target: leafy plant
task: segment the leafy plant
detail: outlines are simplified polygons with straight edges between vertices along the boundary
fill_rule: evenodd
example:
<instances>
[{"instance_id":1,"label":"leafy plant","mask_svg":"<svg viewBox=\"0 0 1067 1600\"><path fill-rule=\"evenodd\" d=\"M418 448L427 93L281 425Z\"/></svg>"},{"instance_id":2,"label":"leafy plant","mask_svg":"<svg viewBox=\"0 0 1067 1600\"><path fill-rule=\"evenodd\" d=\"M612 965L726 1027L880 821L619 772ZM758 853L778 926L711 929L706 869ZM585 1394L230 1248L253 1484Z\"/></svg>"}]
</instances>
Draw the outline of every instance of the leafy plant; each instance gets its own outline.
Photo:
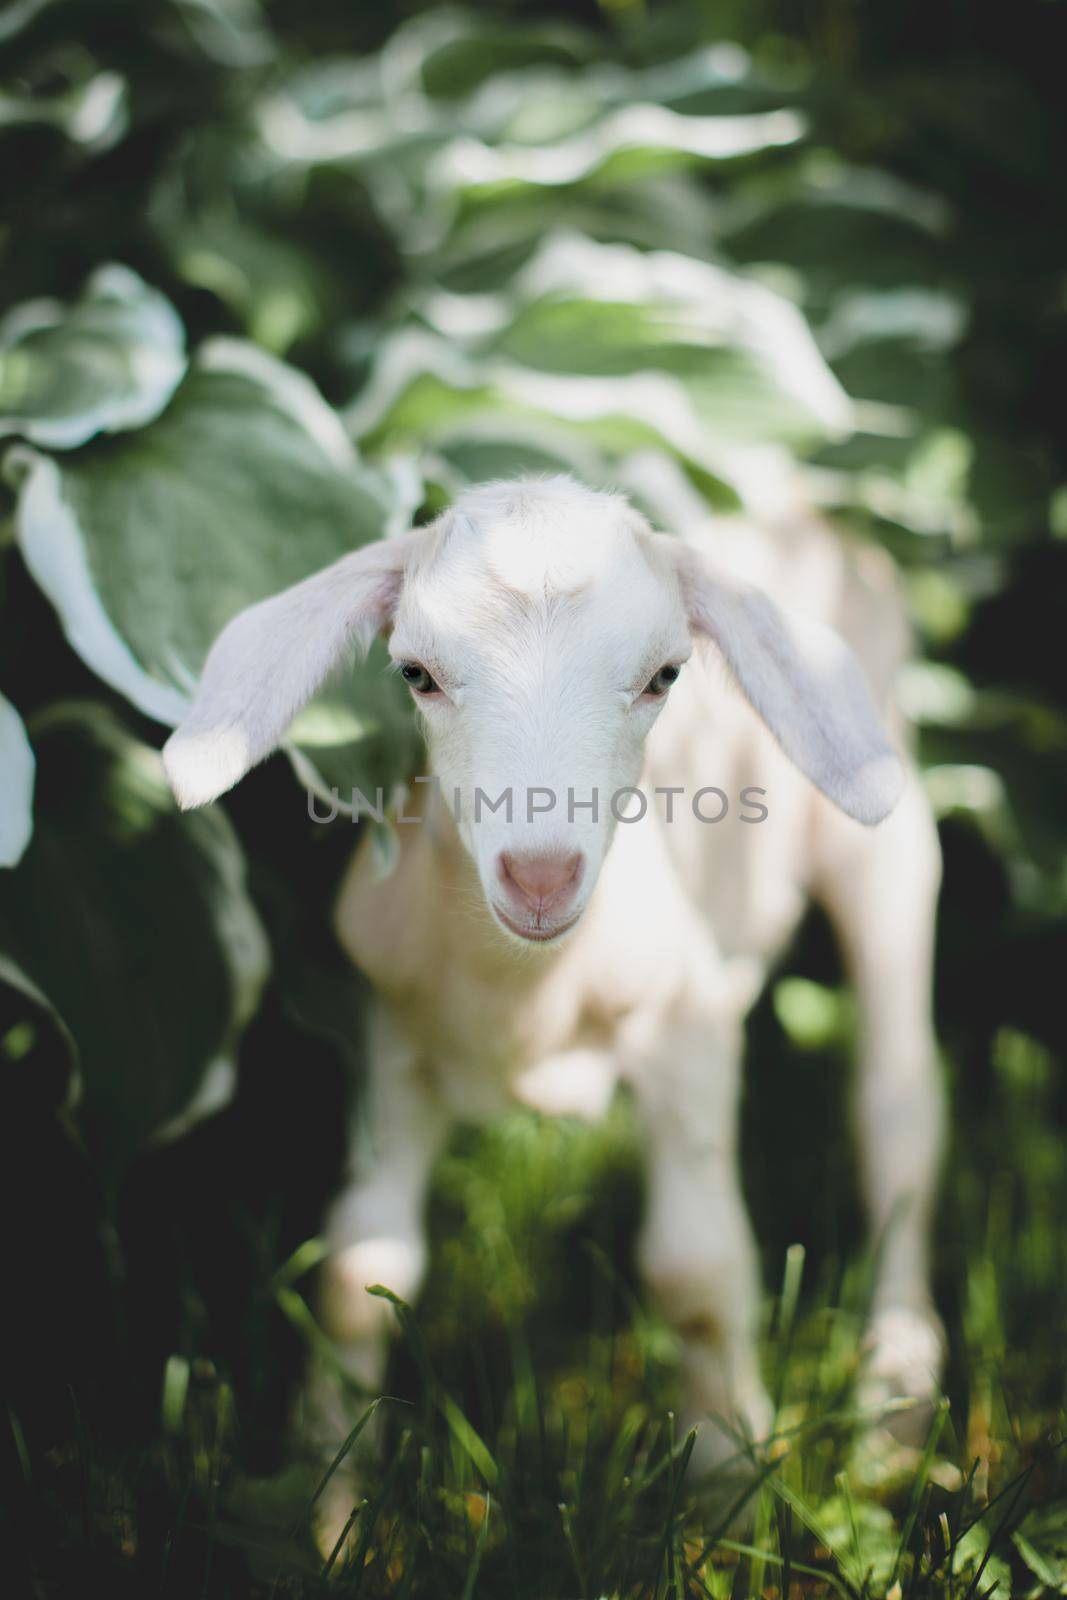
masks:
<instances>
[{"instance_id":1,"label":"leafy plant","mask_svg":"<svg viewBox=\"0 0 1067 1600\"><path fill-rule=\"evenodd\" d=\"M517 8L351 8L330 0L15 1L0 20L3 318L0 324L0 1049L6 1105L44 1165L12 1192L82 1196L78 1251L100 1250L95 1334L48 1345L10 1412L15 1497L51 1530L45 1578L89 1550L110 1585L117 1570L197 1590L238 1594L261 1568L318 1583L303 1526L264 1547L265 1496L241 1478L279 1422L284 1363L314 1328L300 1291L315 1207L337 1163L321 1144L327 1086L349 1066L360 992L327 941L326 905L353 831L311 823L299 791L389 793L419 761L408 703L379 657L338 675L289 733L285 756L215 809L181 817L166 792L158 756L218 629L238 610L354 548L432 515L467 481L563 469L623 487L665 528L724 513L766 515L796 492L897 559L926 655L901 684L946 850L937 1009L959 1110L938 1267L954 1349L953 1427L898 1479L842 1470L858 1427L848 1399L864 1290L851 1181L838 1101L852 1018L833 956L814 923L752 1021L745 1140L751 1197L769 1263L803 1239L811 1263L799 1322L794 1282L768 1327L767 1360L780 1374L779 1440L753 1490L746 1538L691 1504L668 1421L671 1341L633 1298L628 1250L641 1197L624 1108L595 1136L518 1119L444 1161L433 1206L437 1264L417 1319L425 1334L407 1383L437 1397L355 1524L365 1563L327 1577L364 1594L731 1594L790 1591L965 1596L1064 1583L1057 1536L1064 1302L1063 1009L1044 969L1063 965L1065 678L1058 638L1065 458L1058 376L1066 343L1055 226L1064 201L1044 152L1063 138L1062 94L1042 78L1047 8L1029 7L960 60L910 12L898 29L834 0L802 26L789 6L585 7L583 22ZM137 1476L118 1441L155 1402L166 1370L162 1429ZM10 1287L31 1318L48 1236L30 1230Z\"/></svg>"}]
</instances>

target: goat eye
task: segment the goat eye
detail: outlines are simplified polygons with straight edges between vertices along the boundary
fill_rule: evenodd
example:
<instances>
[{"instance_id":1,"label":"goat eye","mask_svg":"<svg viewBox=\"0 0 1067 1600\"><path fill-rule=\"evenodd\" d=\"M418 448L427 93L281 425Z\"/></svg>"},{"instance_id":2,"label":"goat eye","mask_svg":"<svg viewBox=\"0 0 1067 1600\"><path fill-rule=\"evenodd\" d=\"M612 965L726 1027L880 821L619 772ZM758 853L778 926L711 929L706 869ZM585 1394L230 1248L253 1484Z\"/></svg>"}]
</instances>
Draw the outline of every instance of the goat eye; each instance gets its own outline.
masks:
<instances>
[{"instance_id":1,"label":"goat eye","mask_svg":"<svg viewBox=\"0 0 1067 1600\"><path fill-rule=\"evenodd\" d=\"M439 686L426 669L416 662L405 662L401 667L401 675L415 693L424 696L431 695L439 692Z\"/></svg>"},{"instance_id":2,"label":"goat eye","mask_svg":"<svg viewBox=\"0 0 1067 1600\"><path fill-rule=\"evenodd\" d=\"M669 688L678 678L680 671L679 667L672 665L664 665L651 679L643 692L651 697L658 698L665 696Z\"/></svg>"}]
</instances>

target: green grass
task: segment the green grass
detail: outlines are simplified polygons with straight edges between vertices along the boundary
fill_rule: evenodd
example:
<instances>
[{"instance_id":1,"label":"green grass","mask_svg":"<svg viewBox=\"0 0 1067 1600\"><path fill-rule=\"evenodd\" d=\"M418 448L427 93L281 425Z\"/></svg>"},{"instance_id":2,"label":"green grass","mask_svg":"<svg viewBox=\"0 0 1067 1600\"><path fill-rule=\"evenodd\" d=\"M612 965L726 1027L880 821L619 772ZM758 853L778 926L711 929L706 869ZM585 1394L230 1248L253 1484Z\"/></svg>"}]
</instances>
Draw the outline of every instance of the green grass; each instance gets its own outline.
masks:
<instances>
[{"instance_id":1,"label":"green grass","mask_svg":"<svg viewBox=\"0 0 1067 1600\"><path fill-rule=\"evenodd\" d=\"M384 1448L364 1472L346 1543L325 1561L311 1536L320 1481L294 1468L258 1478L247 1468L241 1376L208 1354L170 1359L155 1437L124 1449L93 1437L75 1410L68 1444L31 1468L24 1454L24 1563L39 1595L76 1591L74 1572L118 1595L356 1595L536 1600L607 1596L636 1600L821 1594L899 1600L1056 1592L1067 1579L1067 1484L1062 1352L1067 1276L1060 1228L1067 1164L1049 1109L1051 1061L1031 1039L1002 1029L991 1059L991 1118L960 1119L939 1221L939 1280L953 1348L946 1399L923 1451L870 1450L853 1398L868 1273L866 1254L789 1249L766 1296L762 1345L765 1375L778 1406L774 1437L752 1450L749 1482L698 1497L685 1477L688 1444L673 1429L673 1335L642 1306L630 1258L642 1198L637 1133L624 1099L598 1129L517 1113L486 1133L459 1135L437 1172L430 1208L434 1264L417 1312L397 1304L399 1342L389 1381ZM303 1295L315 1251L307 1246L272 1276L250 1323L279 1318L317 1347ZM810 1100L805 1070L821 1070L836 1087L834 1039L782 1040L801 1095ZM823 1197L846 1213L854 1204L845 1166ZM767 1084L750 1075L747 1138L764 1126L752 1097ZM797 1176L780 1167L778 1207L787 1206ZM844 1119L822 1129L831 1150L844 1136ZM358 1429L368 1402L352 1395L352 1424Z\"/></svg>"}]
</instances>

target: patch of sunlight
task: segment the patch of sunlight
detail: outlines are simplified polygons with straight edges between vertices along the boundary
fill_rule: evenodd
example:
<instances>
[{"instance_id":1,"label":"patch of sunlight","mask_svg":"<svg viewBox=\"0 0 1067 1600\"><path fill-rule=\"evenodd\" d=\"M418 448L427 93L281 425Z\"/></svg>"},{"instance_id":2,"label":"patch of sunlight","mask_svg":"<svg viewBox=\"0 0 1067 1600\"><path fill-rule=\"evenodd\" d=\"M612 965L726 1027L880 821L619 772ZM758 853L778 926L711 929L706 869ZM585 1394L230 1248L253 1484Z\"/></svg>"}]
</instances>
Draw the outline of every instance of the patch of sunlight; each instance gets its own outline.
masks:
<instances>
[{"instance_id":1,"label":"patch of sunlight","mask_svg":"<svg viewBox=\"0 0 1067 1600\"><path fill-rule=\"evenodd\" d=\"M286 351L308 324L308 299L302 292L290 288L276 287L265 294L252 322L251 333L254 340L277 353Z\"/></svg>"},{"instance_id":2,"label":"patch of sunlight","mask_svg":"<svg viewBox=\"0 0 1067 1600\"><path fill-rule=\"evenodd\" d=\"M1006 796L1003 782L1000 776L990 768L974 764L946 764L928 768L924 775L926 791L939 818L955 810L971 812L984 817L996 816L1005 810Z\"/></svg>"},{"instance_id":3,"label":"patch of sunlight","mask_svg":"<svg viewBox=\"0 0 1067 1600\"><path fill-rule=\"evenodd\" d=\"M36 1040L36 1029L31 1022L25 1021L17 1024L8 1030L0 1040L0 1053L11 1062L17 1062L25 1058L31 1051Z\"/></svg>"},{"instance_id":4,"label":"patch of sunlight","mask_svg":"<svg viewBox=\"0 0 1067 1600\"><path fill-rule=\"evenodd\" d=\"M1013 1089L1032 1092L1046 1090L1053 1080L1054 1068L1053 1057L1046 1047L1031 1036L1011 1027L1002 1027L997 1032L992 1043L992 1062L997 1075Z\"/></svg>"},{"instance_id":5,"label":"patch of sunlight","mask_svg":"<svg viewBox=\"0 0 1067 1600\"><path fill-rule=\"evenodd\" d=\"M373 734L380 727L376 720L360 714L352 707L330 703L314 703L306 708L296 719L289 732L290 740L308 748L331 747L360 741Z\"/></svg>"},{"instance_id":6,"label":"patch of sunlight","mask_svg":"<svg viewBox=\"0 0 1067 1600\"><path fill-rule=\"evenodd\" d=\"M976 703L976 692L963 673L949 665L924 661L908 662L901 670L898 680L898 697L901 708L910 720L917 723L930 723L954 726L966 723L972 714Z\"/></svg>"},{"instance_id":7,"label":"patch of sunlight","mask_svg":"<svg viewBox=\"0 0 1067 1600\"><path fill-rule=\"evenodd\" d=\"M1052 534L1058 539L1067 540L1067 485L1061 485L1050 495L1049 508L1049 523Z\"/></svg>"},{"instance_id":8,"label":"patch of sunlight","mask_svg":"<svg viewBox=\"0 0 1067 1600\"><path fill-rule=\"evenodd\" d=\"M845 1000L842 994L812 981L797 977L779 979L773 990L773 1006L779 1022L794 1044L805 1051L823 1048L841 1034L845 1013Z\"/></svg>"},{"instance_id":9,"label":"patch of sunlight","mask_svg":"<svg viewBox=\"0 0 1067 1600\"><path fill-rule=\"evenodd\" d=\"M936 429L920 442L909 460L904 476L906 488L919 497L935 503L958 503L964 501L974 453L973 443L960 429Z\"/></svg>"},{"instance_id":10,"label":"patch of sunlight","mask_svg":"<svg viewBox=\"0 0 1067 1600\"><path fill-rule=\"evenodd\" d=\"M939 644L946 644L959 637L966 625L970 614L970 605L960 586L942 572L930 568L911 572L906 579L910 607L927 637Z\"/></svg>"}]
</instances>

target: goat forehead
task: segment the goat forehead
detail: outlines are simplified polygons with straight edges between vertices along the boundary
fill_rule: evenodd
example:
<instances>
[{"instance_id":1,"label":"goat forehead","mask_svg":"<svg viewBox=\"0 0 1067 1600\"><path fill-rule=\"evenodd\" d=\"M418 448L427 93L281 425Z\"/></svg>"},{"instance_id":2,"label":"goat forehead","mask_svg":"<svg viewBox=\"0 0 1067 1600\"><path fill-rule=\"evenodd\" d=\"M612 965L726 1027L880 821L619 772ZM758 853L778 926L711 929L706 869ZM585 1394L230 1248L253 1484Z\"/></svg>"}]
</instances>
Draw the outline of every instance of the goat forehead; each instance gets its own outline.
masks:
<instances>
[{"instance_id":1,"label":"goat forehead","mask_svg":"<svg viewBox=\"0 0 1067 1600\"><path fill-rule=\"evenodd\" d=\"M472 659L508 659L515 667L524 659L557 659L561 665L605 660L613 671L624 672L658 642L673 650L684 627L681 606L675 588L653 568L630 533L574 553L554 537L544 543L533 537L524 546L513 533L492 530L475 541L456 541L406 586L397 622L404 637L433 651L438 658L455 656L457 668Z\"/></svg>"},{"instance_id":2,"label":"goat forehead","mask_svg":"<svg viewBox=\"0 0 1067 1600\"><path fill-rule=\"evenodd\" d=\"M620 503L592 496L573 505L555 506L540 499L520 500L510 513L458 518L453 544L462 551L470 568L495 585L533 601L542 597L579 594L610 578L618 569L646 567L633 527Z\"/></svg>"},{"instance_id":3,"label":"goat forehead","mask_svg":"<svg viewBox=\"0 0 1067 1600\"><path fill-rule=\"evenodd\" d=\"M618 495L588 490L568 479L558 478L544 481L490 484L465 491L434 534L411 588L424 591L432 587L462 602L466 594L473 598L497 591L532 607L564 597L580 597L601 588L630 591L635 583L651 590L659 575L643 520Z\"/></svg>"},{"instance_id":4,"label":"goat forehead","mask_svg":"<svg viewBox=\"0 0 1067 1600\"><path fill-rule=\"evenodd\" d=\"M649 539L647 525L620 495L589 490L569 478L488 484L466 490L429 536L420 559L409 569L397 617L399 649L425 653L461 681L481 662L490 668L508 660L518 676L538 677L551 660L571 666L603 664L615 677L639 668L658 642L674 650L684 622L676 577Z\"/></svg>"},{"instance_id":5,"label":"goat forehead","mask_svg":"<svg viewBox=\"0 0 1067 1600\"><path fill-rule=\"evenodd\" d=\"M466 490L433 532L421 567L439 583L491 581L514 593L535 598L545 591L567 594L586 587L615 560L637 553L636 531L641 524L623 499L589 491L567 480L557 479L539 483L492 484Z\"/></svg>"}]
</instances>

